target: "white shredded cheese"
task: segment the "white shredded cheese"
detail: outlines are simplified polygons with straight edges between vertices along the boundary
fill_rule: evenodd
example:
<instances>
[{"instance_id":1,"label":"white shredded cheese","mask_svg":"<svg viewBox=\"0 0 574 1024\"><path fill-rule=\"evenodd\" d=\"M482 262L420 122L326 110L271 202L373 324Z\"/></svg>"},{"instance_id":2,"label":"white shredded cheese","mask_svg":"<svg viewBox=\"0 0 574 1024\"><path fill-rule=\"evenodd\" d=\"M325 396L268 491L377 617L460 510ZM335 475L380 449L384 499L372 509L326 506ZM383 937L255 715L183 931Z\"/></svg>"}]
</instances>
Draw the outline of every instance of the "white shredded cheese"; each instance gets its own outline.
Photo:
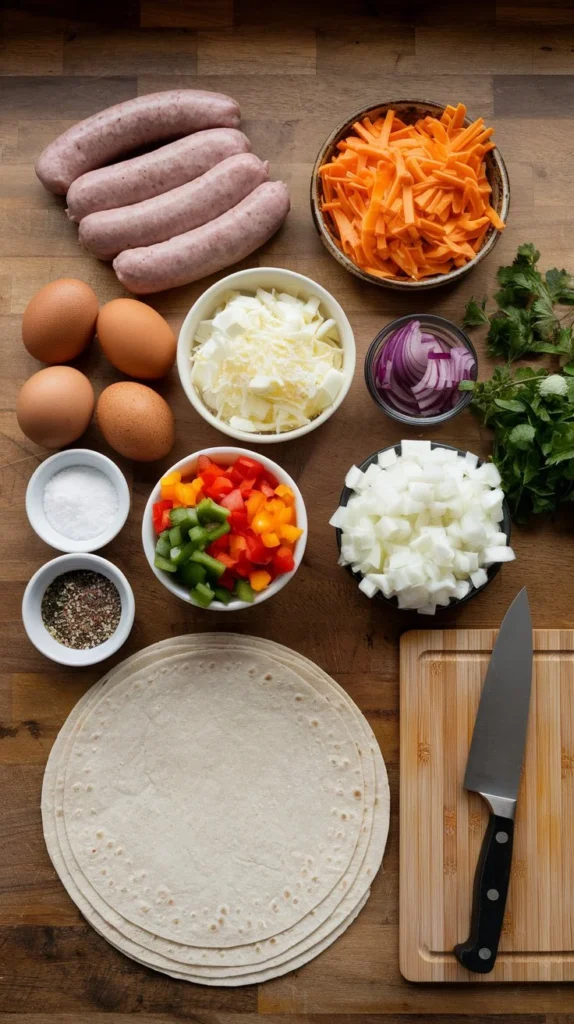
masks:
<instances>
[{"instance_id":1,"label":"white shredded cheese","mask_svg":"<svg viewBox=\"0 0 574 1024\"><path fill-rule=\"evenodd\" d=\"M302 300L286 293L258 289L256 293L229 292L211 320L202 321L198 326L191 353L191 381L210 410L220 419L237 429L252 432L285 432L306 425L334 402L343 384L343 354L335 321L322 315L318 296Z\"/></svg>"},{"instance_id":2,"label":"white shredded cheese","mask_svg":"<svg viewBox=\"0 0 574 1024\"><path fill-rule=\"evenodd\" d=\"M417 610L421 614L434 614L437 606L447 606L452 599L461 600L474 588L479 588L487 582L487 567L495 563L514 560L515 555L499 525L503 517L503 494L499 472L492 462L478 466L478 459L468 452L463 459L454 451L439 447L431 450L429 441L402 441L400 457L393 449L380 455L364 473L354 465L347 473L345 484L354 492L346 506L339 506L329 523L342 531L340 564L349 565L363 577L358 587L370 598L380 591L386 598L396 596L400 608Z\"/></svg>"}]
</instances>

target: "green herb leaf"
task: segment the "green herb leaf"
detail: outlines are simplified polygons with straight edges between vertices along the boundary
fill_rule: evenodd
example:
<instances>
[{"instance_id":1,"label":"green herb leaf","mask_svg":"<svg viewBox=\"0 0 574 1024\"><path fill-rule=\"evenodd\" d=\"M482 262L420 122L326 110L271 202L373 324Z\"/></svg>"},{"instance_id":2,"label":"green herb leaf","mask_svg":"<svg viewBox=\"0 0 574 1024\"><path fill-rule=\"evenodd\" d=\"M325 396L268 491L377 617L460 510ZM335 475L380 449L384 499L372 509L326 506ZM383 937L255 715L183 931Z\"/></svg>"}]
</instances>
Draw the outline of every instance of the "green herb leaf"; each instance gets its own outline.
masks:
<instances>
[{"instance_id":1,"label":"green herb leaf","mask_svg":"<svg viewBox=\"0 0 574 1024\"><path fill-rule=\"evenodd\" d=\"M528 423L519 423L508 433L508 443L520 449L528 450L533 442L536 432L534 426Z\"/></svg>"},{"instance_id":2,"label":"green herb leaf","mask_svg":"<svg viewBox=\"0 0 574 1024\"><path fill-rule=\"evenodd\" d=\"M516 399L495 399L495 405L502 410L513 412L525 412L526 410L524 403Z\"/></svg>"},{"instance_id":3,"label":"green herb leaf","mask_svg":"<svg viewBox=\"0 0 574 1024\"><path fill-rule=\"evenodd\" d=\"M480 305L473 297L467 304L463 317L462 324L465 327L476 327L484 325L490 322L489 318L485 311L486 301L485 297Z\"/></svg>"}]
</instances>

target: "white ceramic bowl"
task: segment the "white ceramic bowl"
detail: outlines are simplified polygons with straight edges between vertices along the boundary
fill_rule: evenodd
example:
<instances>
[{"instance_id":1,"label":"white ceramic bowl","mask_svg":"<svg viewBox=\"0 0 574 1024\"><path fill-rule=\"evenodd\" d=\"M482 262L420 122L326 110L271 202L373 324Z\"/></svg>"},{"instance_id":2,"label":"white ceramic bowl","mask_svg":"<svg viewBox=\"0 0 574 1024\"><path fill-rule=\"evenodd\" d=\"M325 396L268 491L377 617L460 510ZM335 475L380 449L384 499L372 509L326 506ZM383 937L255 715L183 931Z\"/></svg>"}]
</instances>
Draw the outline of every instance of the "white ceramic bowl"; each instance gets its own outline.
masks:
<instances>
[{"instance_id":1,"label":"white ceramic bowl","mask_svg":"<svg viewBox=\"0 0 574 1024\"><path fill-rule=\"evenodd\" d=\"M59 556L45 564L34 574L28 583L23 596L22 609L23 624L30 641L43 655L60 664L77 667L86 667L100 662L114 654L123 644L129 635L134 621L135 605L132 589L124 574L110 562L97 555L85 553L77 553ZM117 587L121 602L121 615L117 628L110 638L98 646L85 650L70 649L58 643L47 630L42 621L41 606L45 591L55 578L67 572L78 569L94 571L108 577Z\"/></svg>"},{"instance_id":2,"label":"white ceramic bowl","mask_svg":"<svg viewBox=\"0 0 574 1024\"><path fill-rule=\"evenodd\" d=\"M291 488L295 496L296 525L304 531L296 542L293 554L295 566L291 572L280 575L263 591L256 593L253 603L233 600L227 606L215 599L206 611L231 612L254 607L276 594L290 581L297 571L302 560L306 545L308 533L307 515L302 495L294 480L275 462L263 455L242 448L228 447L211 447L194 453L174 464L164 475L176 471L192 475L200 455L207 455L213 461L225 466L231 465L241 454L255 459L261 463L283 483ZM175 581L170 574L162 571L154 565L155 549L157 538L153 525L152 506L161 496L160 480L150 494L144 513L142 527L142 539L144 551L149 565L157 579L174 595L196 607L189 594L189 589Z\"/></svg>"},{"instance_id":3,"label":"white ceramic bowl","mask_svg":"<svg viewBox=\"0 0 574 1024\"><path fill-rule=\"evenodd\" d=\"M41 539L57 550L69 553L91 552L100 549L112 541L125 524L130 508L130 494L127 482L122 472L112 460L103 454L87 449L69 449L52 455L40 464L30 479L26 491L26 512L31 526ZM105 474L115 487L118 497L118 510L108 526L101 534L86 540L73 540L66 537L51 526L46 517L43 507L43 498L45 487L52 476L59 472L73 466L79 466L93 468Z\"/></svg>"},{"instance_id":4,"label":"white ceramic bowl","mask_svg":"<svg viewBox=\"0 0 574 1024\"><path fill-rule=\"evenodd\" d=\"M353 331L344 310L334 297L320 285L307 277L283 268L253 268L229 275L206 290L189 311L180 330L177 351L177 367L182 386L191 404L207 422L226 435L248 443L275 443L295 439L311 432L327 420L342 403L350 387L355 370L356 352ZM312 295L318 296L327 317L333 318L337 324L343 355L344 382L335 402L305 426L278 434L252 433L234 429L211 412L191 382L190 365L190 355L194 338L200 321L211 318L217 307L222 304L224 294L231 291L255 292L258 287L284 291L296 297L307 299Z\"/></svg>"}]
</instances>

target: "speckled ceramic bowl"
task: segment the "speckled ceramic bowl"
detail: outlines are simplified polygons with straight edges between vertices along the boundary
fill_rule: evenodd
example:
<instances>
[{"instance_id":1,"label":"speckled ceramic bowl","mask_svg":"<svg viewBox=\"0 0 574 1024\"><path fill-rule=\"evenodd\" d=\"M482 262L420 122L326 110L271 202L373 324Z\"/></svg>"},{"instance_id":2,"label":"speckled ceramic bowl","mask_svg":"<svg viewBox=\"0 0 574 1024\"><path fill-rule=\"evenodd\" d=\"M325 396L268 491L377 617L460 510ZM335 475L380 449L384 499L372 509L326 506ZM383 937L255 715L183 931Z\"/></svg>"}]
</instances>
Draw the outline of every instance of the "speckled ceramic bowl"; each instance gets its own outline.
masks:
<instances>
[{"instance_id":1,"label":"speckled ceramic bowl","mask_svg":"<svg viewBox=\"0 0 574 1024\"><path fill-rule=\"evenodd\" d=\"M468 273L492 251L501 233L493 227L488 232L481 248L474 258L462 267L418 281L406 279L383 279L363 271L341 251L321 212L322 184L318 168L332 159L338 142L350 133L353 123L367 116L373 120L386 114L392 108L405 123L414 123L422 117L441 115L447 104L424 100L396 100L361 109L348 118L331 133L319 151L313 170L311 181L311 207L314 223L325 246L341 266L364 281L386 288L406 292L427 290L459 280ZM507 220L510 202L510 184L505 164L499 150L495 148L487 153L485 159L487 176L492 189L491 203L503 221ZM472 119L466 117L465 125L470 124Z\"/></svg>"}]
</instances>

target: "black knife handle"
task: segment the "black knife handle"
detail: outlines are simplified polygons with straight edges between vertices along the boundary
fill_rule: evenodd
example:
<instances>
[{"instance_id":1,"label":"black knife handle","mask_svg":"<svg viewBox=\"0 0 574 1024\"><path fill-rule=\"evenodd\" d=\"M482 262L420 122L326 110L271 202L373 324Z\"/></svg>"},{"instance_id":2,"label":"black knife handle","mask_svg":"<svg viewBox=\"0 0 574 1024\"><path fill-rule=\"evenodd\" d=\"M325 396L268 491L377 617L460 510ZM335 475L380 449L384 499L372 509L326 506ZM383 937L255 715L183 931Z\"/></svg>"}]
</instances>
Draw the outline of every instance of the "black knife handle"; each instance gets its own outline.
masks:
<instances>
[{"instance_id":1,"label":"black knife handle","mask_svg":"<svg viewBox=\"0 0 574 1024\"><path fill-rule=\"evenodd\" d=\"M464 967L476 973L489 973L494 967L502 928L511 870L514 824L512 820L491 814L479 857L475 878L470 936L467 941L456 945L454 949L455 956Z\"/></svg>"}]
</instances>

